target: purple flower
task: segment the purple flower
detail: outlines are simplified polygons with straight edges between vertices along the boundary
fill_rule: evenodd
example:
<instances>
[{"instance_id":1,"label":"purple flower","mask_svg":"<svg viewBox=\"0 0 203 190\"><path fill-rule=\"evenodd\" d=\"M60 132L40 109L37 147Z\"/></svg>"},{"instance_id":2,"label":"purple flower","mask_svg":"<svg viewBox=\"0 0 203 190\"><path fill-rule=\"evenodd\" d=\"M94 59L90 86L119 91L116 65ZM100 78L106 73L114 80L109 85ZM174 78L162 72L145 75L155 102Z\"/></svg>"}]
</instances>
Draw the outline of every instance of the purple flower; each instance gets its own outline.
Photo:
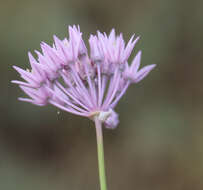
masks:
<instances>
[{"instance_id":1,"label":"purple flower","mask_svg":"<svg viewBox=\"0 0 203 190\"><path fill-rule=\"evenodd\" d=\"M137 83L143 79L155 66L155 65L146 66L140 70L139 70L141 55L141 51L136 55L131 65L129 66L127 61L138 39L132 36L126 46L122 34L116 36L114 28L108 37L104 32L103 34L98 31L97 35L90 35L89 41L90 51L90 56L88 55L88 51L82 38L82 34L79 27L74 26L69 28L69 39L66 38L61 40L54 35L54 43L52 47L42 41L41 45L42 53L35 51L37 55L37 60L29 53L28 53L31 69L24 70L14 65L14 67L24 80L23 82L15 80L11 82L18 84L20 87L30 98L19 98L19 100L29 102L41 106L51 104L65 111L92 119L96 115L104 123L107 128L115 128L119 122L118 115L113 109L124 94L131 83Z\"/></svg>"}]
</instances>

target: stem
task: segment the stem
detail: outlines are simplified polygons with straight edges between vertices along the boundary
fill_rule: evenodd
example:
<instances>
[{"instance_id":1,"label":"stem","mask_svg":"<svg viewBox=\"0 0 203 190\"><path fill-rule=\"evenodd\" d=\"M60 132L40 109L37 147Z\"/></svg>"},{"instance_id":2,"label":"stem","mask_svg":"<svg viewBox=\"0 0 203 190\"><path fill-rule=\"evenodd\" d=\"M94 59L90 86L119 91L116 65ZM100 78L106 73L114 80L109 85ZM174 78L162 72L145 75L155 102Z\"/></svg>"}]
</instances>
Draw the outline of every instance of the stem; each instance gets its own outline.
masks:
<instances>
[{"instance_id":1,"label":"stem","mask_svg":"<svg viewBox=\"0 0 203 190\"><path fill-rule=\"evenodd\" d=\"M95 121L96 131L97 143L98 159L99 175L100 182L100 186L101 190L107 190L106 181L105 171L104 158L103 140L102 128L102 124L100 120L99 122L98 116L95 116Z\"/></svg>"}]
</instances>

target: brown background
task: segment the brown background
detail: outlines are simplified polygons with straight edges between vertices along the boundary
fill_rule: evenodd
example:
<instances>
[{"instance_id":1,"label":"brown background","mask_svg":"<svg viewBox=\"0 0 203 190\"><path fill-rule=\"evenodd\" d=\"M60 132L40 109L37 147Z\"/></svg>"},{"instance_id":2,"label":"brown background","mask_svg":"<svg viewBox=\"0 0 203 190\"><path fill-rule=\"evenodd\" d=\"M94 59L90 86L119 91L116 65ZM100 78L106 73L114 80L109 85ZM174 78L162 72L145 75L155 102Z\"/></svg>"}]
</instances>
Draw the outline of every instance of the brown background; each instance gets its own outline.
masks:
<instances>
[{"instance_id":1,"label":"brown background","mask_svg":"<svg viewBox=\"0 0 203 190\"><path fill-rule=\"evenodd\" d=\"M95 190L99 188L95 134L94 124L86 119L63 112L57 114L57 109L50 106L40 108L30 104L17 101L17 97L24 95L16 85L11 84L10 80L20 78L12 68L13 64L24 68L28 67L27 52L39 49L41 40L52 44L52 37L54 33L61 38L67 36L67 25L79 24L86 41L91 33L95 33L97 29L108 32L115 26L117 32L123 32L124 37L127 41L133 33L140 35L141 39L134 50L134 55L140 48L143 52L142 65L157 64L156 69L151 72L149 76L140 83L131 87L120 102L116 109L120 116L120 124L116 130L104 130L105 151L108 185L108 190L203 190L203 58L202 48L203 44L203 1L199 0L145 0L141 1L119 0L115 1L105 0L101 1L91 0L58 1L44 0L12 0L4 1L0 0L0 82L1 86L0 105L0 116L1 120L0 133L0 190Z\"/></svg>"}]
</instances>

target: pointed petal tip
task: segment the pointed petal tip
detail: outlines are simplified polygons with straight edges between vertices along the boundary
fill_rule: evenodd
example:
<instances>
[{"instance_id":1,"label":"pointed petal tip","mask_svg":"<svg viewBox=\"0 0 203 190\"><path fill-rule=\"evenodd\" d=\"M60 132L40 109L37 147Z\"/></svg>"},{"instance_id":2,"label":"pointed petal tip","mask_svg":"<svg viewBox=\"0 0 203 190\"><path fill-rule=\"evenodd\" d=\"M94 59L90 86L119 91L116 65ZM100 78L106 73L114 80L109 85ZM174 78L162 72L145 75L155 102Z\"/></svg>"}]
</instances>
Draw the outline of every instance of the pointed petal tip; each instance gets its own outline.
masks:
<instances>
[{"instance_id":1,"label":"pointed petal tip","mask_svg":"<svg viewBox=\"0 0 203 190\"><path fill-rule=\"evenodd\" d=\"M133 39L135 36L135 34L133 34L130 38L130 40L129 41Z\"/></svg>"},{"instance_id":2,"label":"pointed petal tip","mask_svg":"<svg viewBox=\"0 0 203 190\"><path fill-rule=\"evenodd\" d=\"M34 101L32 99L28 98L18 97L17 100L24 102L34 103Z\"/></svg>"},{"instance_id":3,"label":"pointed petal tip","mask_svg":"<svg viewBox=\"0 0 203 190\"><path fill-rule=\"evenodd\" d=\"M60 40L54 33L53 37L54 41L60 41Z\"/></svg>"},{"instance_id":4,"label":"pointed petal tip","mask_svg":"<svg viewBox=\"0 0 203 190\"><path fill-rule=\"evenodd\" d=\"M14 70L15 69L16 71L17 66L14 65L12 66Z\"/></svg>"},{"instance_id":5,"label":"pointed petal tip","mask_svg":"<svg viewBox=\"0 0 203 190\"><path fill-rule=\"evenodd\" d=\"M142 52L140 49L134 58L130 67L131 69L131 71L132 73L136 73L137 72L139 68L141 63L141 58Z\"/></svg>"},{"instance_id":6,"label":"pointed petal tip","mask_svg":"<svg viewBox=\"0 0 203 190\"><path fill-rule=\"evenodd\" d=\"M136 43L141 38L141 36L137 36L135 37L135 34L133 34L130 39L129 42ZM135 40L133 41L133 39ZM135 39L134 38L135 38ZM133 42L132 41L133 41Z\"/></svg>"},{"instance_id":7,"label":"pointed petal tip","mask_svg":"<svg viewBox=\"0 0 203 190\"><path fill-rule=\"evenodd\" d=\"M156 65L157 64L151 64L153 65L148 65L144 67L140 70L138 71L134 79L133 80L134 83L137 83L144 79L153 69Z\"/></svg>"},{"instance_id":8,"label":"pointed petal tip","mask_svg":"<svg viewBox=\"0 0 203 190\"><path fill-rule=\"evenodd\" d=\"M155 68L156 64L150 64L152 65L148 65L144 67L140 70L138 71L139 73L142 69L142 71L146 71L149 72L153 69Z\"/></svg>"},{"instance_id":9,"label":"pointed petal tip","mask_svg":"<svg viewBox=\"0 0 203 190\"><path fill-rule=\"evenodd\" d=\"M34 57L30 51L28 51L28 57L31 63L33 60L33 62L37 62L36 61Z\"/></svg>"},{"instance_id":10,"label":"pointed petal tip","mask_svg":"<svg viewBox=\"0 0 203 190\"><path fill-rule=\"evenodd\" d=\"M110 32L110 34L113 33L115 33L115 28L112 28Z\"/></svg>"},{"instance_id":11,"label":"pointed petal tip","mask_svg":"<svg viewBox=\"0 0 203 190\"><path fill-rule=\"evenodd\" d=\"M14 68L17 72L21 74L22 69L24 72L24 70L17 66L13 65L12 68L13 66L13 70Z\"/></svg>"},{"instance_id":12,"label":"pointed petal tip","mask_svg":"<svg viewBox=\"0 0 203 190\"><path fill-rule=\"evenodd\" d=\"M141 56L142 55L142 51L140 49L137 54L137 56Z\"/></svg>"},{"instance_id":13,"label":"pointed petal tip","mask_svg":"<svg viewBox=\"0 0 203 190\"><path fill-rule=\"evenodd\" d=\"M154 64L150 64L152 65L149 65L150 69L152 69L156 67L158 65Z\"/></svg>"},{"instance_id":14,"label":"pointed petal tip","mask_svg":"<svg viewBox=\"0 0 203 190\"><path fill-rule=\"evenodd\" d=\"M140 63L142 55L142 51L140 50L139 50L136 56Z\"/></svg>"},{"instance_id":15,"label":"pointed petal tip","mask_svg":"<svg viewBox=\"0 0 203 190\"><path fill-rule=\"evenodd\" d=\"M47 44L43 41L41 41L40 44L40 46L48 46L48 44Z\"/></svg>"},{"instance_id":16,"label":"pointed petal tip","mask_svg":"<svg viewBox=\"0 0 203 190\"><path fill-rule=\"evenodd\" d=\"M139 36L137 36L133 42L135 44L139 41L141 37Z\"/></svg>"},{"instance_id":17,"label":"pointed petal tip","mask_svg":"<svg viewBox=\"0 0 203 190\"><path fill-rule=\"evenodd\" d=\"M9 82L15 84L19 81L16 80L12 80Z\"/></svg>"},{"instance_id":18,"label":"pointed petal tip","mask_svg":"<svg viewBox=\"0 0 203 190\"><path fill-rule=\"evenodd\" d=\"M27 98L18 97L17 99L20 101L25 101L26 99Z\"/></svg>"},{"instance_id":19,"label":"pointed petal tip","mask_svg":"<svg viewBox=\"0 0 203 190\"><path fill-rule=\"evenodd\" d=\"M29 50L27 53L29 57L33 55L32 54Z\"/></svg>"}]
</instances>

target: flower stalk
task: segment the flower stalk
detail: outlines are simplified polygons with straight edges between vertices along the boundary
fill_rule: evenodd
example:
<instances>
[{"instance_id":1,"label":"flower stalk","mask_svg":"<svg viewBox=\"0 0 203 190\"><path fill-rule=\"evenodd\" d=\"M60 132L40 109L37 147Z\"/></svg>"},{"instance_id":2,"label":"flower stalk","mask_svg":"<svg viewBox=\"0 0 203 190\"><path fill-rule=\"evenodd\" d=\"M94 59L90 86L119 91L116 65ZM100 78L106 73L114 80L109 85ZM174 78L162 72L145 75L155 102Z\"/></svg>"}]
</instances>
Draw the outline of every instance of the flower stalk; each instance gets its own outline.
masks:
<instances>
[{"instance_id":1,"label":"flower stalk","mask_svg":"<svg viewBox=\"0 0 203 190\"><path fill-rule=\"evenodd\" d=\"M107 190L106 179L105 170L104 155L103 140L102 127L102 123L99 119L98 116L95 116L94 118L96 130L97 145L98 159L99 176L100 182L100 189L103 190Z\"/></svg>"}]
</instances>

